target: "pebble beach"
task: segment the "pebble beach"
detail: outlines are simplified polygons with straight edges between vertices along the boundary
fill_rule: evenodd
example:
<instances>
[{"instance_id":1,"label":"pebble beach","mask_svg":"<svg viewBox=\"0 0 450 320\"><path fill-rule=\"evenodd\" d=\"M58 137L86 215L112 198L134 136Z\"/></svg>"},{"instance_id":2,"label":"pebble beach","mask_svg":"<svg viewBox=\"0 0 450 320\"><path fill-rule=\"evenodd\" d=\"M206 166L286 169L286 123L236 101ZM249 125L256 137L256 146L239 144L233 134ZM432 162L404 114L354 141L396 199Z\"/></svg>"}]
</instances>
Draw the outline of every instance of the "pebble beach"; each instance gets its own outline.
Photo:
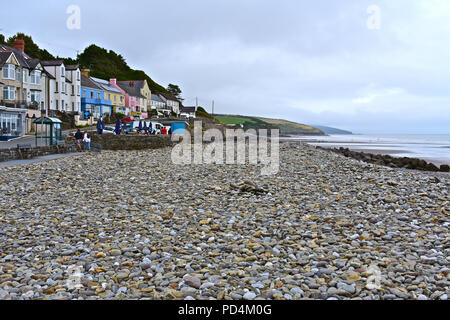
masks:
<instances>
[{"instance_id":1,"label":"pebble beach","mask_svg":"<svg viewBox=\"0 0 450 320\"><path fill-rule=\"evenodd\" d=\"M450 293L450 175L445 173L427 173L411 170L390 168L362 162L310 146L302 142L280 143L280 172L275 176L260 176L260 165L203 165L181 166L171 163L170 148L144 151L107 151L0 169L0 299L86 299L278 300L329 299L393 300L398 299L431 300L447 300Z\"/></svg>"}]
</instances>

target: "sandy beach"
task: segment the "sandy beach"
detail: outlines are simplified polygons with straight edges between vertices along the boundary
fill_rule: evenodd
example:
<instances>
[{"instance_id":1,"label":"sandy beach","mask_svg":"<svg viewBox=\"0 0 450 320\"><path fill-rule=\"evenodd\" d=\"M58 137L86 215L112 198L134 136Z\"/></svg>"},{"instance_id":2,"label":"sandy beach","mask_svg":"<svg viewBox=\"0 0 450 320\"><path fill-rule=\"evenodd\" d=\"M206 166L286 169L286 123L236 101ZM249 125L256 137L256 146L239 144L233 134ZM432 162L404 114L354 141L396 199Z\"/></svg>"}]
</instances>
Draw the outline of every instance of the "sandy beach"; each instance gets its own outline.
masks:
<instances>
[{"instance_id":1,"label":"sandy beach","mask_svg":"<svg viewBox=\"0 0 450 320\"><path fill-rule=\"evenodd\" d=\"M95 153L30 164L20 167L0 168L0 250L0 299L219 299L232 300L277 299L284 300L323 299L338 300L447 299L450 288L448 241L450 201L448 176L382 167L360 162L297 142L281 143L280 172L274 176L260 176L260 165L221 165L175 166L170 159L170 149Z\"/></svg>"}]
</instances>

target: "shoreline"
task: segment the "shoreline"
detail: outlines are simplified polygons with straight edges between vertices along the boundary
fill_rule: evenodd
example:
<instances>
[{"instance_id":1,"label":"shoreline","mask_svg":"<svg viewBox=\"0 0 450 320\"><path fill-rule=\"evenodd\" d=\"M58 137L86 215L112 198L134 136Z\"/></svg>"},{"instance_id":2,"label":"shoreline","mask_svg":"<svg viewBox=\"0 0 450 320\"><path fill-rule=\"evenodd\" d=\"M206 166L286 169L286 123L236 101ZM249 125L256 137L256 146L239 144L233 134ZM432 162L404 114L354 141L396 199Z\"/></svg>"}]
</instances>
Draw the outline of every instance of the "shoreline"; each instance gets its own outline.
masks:
<instances>
[{"instance_id":1,"label":"shoreline","mask_svg":"<svg viewBox=\"0 0 450 320\"><path fill-rule=\"evenodd\" d=\"M305 139L299 139L296 137L291 136L291 139L286 139L280 138L280 142L296 142L294 141L303 142L314 147L319 147L325 149L332 150L336 148L345 148L355 152L360 152L368 154L378 155L391 156L398 158L402 158L405 156L397 156L400 154L405 155L413 159L419 159L433 164L438 167L442 165L450 165L450 161L446 159L438 158L431 158L418 156L414 156L414 152L402 149L384 149L381 145L379 149L371 148L374 144L367 143L354 141L340 141L338 142L321 140ZM450 148L450 146L443 146L439 148ZM409 143L412 144L421 144L419 143ZM399 147L394 145L393 147Z\"/></svg>"}]
</instances>

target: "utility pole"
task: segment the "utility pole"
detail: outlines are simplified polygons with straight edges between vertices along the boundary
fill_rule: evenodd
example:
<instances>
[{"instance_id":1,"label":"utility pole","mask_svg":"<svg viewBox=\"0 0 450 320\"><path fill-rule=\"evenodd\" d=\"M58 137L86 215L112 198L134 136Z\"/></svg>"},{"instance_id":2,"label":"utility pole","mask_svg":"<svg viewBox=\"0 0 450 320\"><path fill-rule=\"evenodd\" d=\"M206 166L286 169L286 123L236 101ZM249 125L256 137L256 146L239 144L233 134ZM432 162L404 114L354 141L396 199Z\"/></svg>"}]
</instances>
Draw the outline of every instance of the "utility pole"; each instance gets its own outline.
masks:
<instances>
[{"instance_id":1,"label":"utility pole","mask_svg":"<svg viewBox=\"0 0 450 320\"><path fill-rule=\"evenodd\" d=\"M214 116L214 99L212 102L212 116Z\"/></svg>"},{"instance_id":2,"label":"utility pole","mask_svg":"<svg viewBox=\"0 0 450 320\"><path fill-rule=\"evenodd\" d=\"M198 109L198 97L196 97L196 109Z\"/></svg>"}]
</instances>

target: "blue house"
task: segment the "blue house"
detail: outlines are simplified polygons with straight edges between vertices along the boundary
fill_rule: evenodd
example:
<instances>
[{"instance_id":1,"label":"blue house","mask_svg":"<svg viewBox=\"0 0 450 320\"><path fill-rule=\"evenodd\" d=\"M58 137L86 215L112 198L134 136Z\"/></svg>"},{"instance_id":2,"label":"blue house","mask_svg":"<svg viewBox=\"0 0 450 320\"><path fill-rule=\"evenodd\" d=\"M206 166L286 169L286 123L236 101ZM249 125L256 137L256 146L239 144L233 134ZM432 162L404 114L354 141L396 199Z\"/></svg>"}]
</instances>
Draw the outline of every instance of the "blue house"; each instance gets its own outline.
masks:
<instances>
[{"instance_id":1,"label":"blue house","mask_svg":"<svg viewBox=\"0 0 450 320\"><path fill-rule=\"evenodd\" d=\"M89 76L83 75L81 77L81 118L93 117L94 119L98 119L112 114L112 102L105 99L105 94L103 89L98 85L89 77Z\"/></svg>"}]
</instances>

